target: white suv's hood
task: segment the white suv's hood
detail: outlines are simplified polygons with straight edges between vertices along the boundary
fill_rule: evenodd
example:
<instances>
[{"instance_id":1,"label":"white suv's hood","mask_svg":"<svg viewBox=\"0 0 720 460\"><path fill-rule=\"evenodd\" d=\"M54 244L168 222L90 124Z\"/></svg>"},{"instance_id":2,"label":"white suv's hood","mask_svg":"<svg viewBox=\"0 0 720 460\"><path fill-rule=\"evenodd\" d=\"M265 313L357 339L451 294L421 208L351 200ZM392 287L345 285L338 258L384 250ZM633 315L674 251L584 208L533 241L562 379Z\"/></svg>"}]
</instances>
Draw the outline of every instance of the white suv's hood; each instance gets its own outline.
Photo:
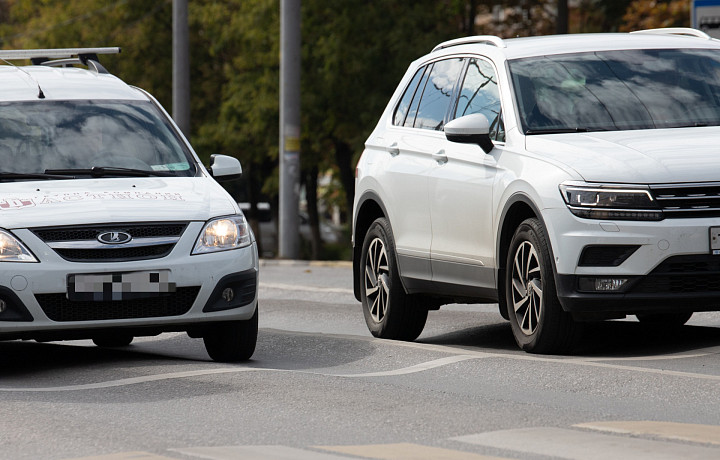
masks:
<instances>
[{"instance_id":1,"label":"white suv's hood","mask_svg":"<svg viewBox=\"0 0 720 460\"><path fill-rule=\"evenodd\" d=\"M655 130L645 130L526 136L526 148L530 151L566 164L589 182L643 183L700 182L720 181L720 127L698 127Z\"/></svg>"},{"instance_id":2,"label":"white suv's hood","mask_svg":"<svg viewBox=\"0 0 720 460\"><path fill-rule=\"evenodd\" d=\"M153 221L204 221L217 216L234 214L237 209L219 185L207 177L193 178L110 178L48 181L10 182L0 183L0 227L11 229L20 228L98 223Z\"/></svg>"}]
</instances>

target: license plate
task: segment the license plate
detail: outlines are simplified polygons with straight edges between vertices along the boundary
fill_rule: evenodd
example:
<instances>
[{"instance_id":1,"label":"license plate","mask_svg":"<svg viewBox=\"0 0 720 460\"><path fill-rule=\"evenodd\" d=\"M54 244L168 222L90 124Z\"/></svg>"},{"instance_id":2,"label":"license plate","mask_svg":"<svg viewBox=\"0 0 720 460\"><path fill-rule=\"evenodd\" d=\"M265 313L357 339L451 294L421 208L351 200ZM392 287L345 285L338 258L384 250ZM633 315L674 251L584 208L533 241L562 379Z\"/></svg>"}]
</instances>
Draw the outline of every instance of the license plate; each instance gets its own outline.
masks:
<instances>
[{"instance_id":1,"label":"license plate","mask_svg":"<svg viewBox=\"0 0 720 460\"><path fill-rule=\"evenodd\" d=\"M159 296L174 292L176 288L175 282L169 282L170 270L160 270L158 271L143 271L120 273L86 274L74 274L68 275L67 286L67 299L75 301L110 301L134 299Z\"/></svg>"},{"instance_id":2,"label":"license plate","mask_svg":"<svg viewBox=\"0 0 720 460\"><path fill-rule=\"evenodd\" d=\"M712 255L720 255L720 227L710 227L710 250Z\"/></svg>"}]
</instances>

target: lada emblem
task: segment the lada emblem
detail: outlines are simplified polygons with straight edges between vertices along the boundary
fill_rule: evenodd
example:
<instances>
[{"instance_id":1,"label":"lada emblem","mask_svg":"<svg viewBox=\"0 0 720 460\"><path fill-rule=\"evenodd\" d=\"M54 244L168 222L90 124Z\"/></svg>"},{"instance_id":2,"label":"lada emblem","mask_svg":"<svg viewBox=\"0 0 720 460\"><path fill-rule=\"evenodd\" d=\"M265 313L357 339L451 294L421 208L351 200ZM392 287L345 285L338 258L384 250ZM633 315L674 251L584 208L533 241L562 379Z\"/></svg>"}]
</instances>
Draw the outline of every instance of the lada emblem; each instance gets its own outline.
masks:
<instances>
[{"instance_id":1,"label":"lada emblem","mask_svg":"<svg viewBox=\"0 0 720 460\"><path fill-rule=\"evenodd\" d=\"M132 236L126 232L116 231L110 231L101 233L97 236L97 240L105 244L123 244L128 242L132 240Z\"/></svg>"}]
</instances>

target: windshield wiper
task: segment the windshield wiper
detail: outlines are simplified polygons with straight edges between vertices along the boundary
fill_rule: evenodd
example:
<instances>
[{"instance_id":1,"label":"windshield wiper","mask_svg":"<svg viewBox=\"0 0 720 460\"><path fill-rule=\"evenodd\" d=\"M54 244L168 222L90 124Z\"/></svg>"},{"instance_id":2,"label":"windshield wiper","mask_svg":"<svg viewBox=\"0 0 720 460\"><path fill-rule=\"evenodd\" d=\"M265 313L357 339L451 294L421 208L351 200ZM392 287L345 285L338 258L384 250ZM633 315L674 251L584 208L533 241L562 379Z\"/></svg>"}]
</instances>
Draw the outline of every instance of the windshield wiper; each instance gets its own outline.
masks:
<instances>
[{"instance_id":1,"label":"windshield wiper","mask_svg":"<svg viewBox=\"0 0 720 460\"><path fill-rule=\"evenodd\" d=\"M591 130L584 127L576 127L574 128L559 128L537 129L528 129L525 133L525 135L546 134L574 133L583 132L587 132Z\"/></svg>"},{"instance_id":2,"label":"windshield wiper","mask_svg":"<svg viewBox=\"0 0 720 460\"><path fill-rule=\"evenodd\" d=\"M88 175L95 178L107 176L136 177L142 177L155 176L170 177L175 175L164 171L154 171L130 168L112 167L100 167L96 166L88 169L49 169L44 172L47 174L51 174L71 176L80 175Z\"/></svg>"},{"instance_id":3,"label":"windshield wiper","mask_svg":"<svg viewBox=\"0 0 720 460\"><path fill-rule=\"evenodd\" d=\"M33 179L42 180L55 180L70 179L62 175L55 175L48 173L26 173L4 172L0 171L0 181L13 180Z\"/></svg>"}]
</instances>

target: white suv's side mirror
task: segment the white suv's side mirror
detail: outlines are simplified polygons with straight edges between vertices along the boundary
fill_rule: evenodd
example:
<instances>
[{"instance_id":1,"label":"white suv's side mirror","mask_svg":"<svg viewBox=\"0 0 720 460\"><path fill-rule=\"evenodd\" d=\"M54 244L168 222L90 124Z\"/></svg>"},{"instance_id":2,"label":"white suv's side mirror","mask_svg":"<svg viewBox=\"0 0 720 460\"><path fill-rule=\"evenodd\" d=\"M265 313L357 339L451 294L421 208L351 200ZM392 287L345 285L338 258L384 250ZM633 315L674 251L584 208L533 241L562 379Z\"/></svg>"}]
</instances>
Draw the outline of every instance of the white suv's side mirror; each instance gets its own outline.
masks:
<instances>
[{"instance_id":1,"label":"white suv's side mirror","mask_svg":"<svg viewBox=\"0 0 720 460\"><path fill-rule=\"evenodd\" d=\"M211 163L209 169L208 169L213 178L219 181L227 181L237 179L242 175L242 168L239 159L225 155L211 155Z\"/></svg>"},{"instance_id":2,"label":"white suv's side mirror","mask_svg":"<svg viewBox=\"0 0 720 460\"><path fill-rule=\"evenodd\" d=\"M445 125L444 131L447 139L452 142L478 144L487 154L493 149L494 145L489 136L490 127L489 122L485 115L477 113L468 115L452 120Z\"/></svg>"}]
</instances>

